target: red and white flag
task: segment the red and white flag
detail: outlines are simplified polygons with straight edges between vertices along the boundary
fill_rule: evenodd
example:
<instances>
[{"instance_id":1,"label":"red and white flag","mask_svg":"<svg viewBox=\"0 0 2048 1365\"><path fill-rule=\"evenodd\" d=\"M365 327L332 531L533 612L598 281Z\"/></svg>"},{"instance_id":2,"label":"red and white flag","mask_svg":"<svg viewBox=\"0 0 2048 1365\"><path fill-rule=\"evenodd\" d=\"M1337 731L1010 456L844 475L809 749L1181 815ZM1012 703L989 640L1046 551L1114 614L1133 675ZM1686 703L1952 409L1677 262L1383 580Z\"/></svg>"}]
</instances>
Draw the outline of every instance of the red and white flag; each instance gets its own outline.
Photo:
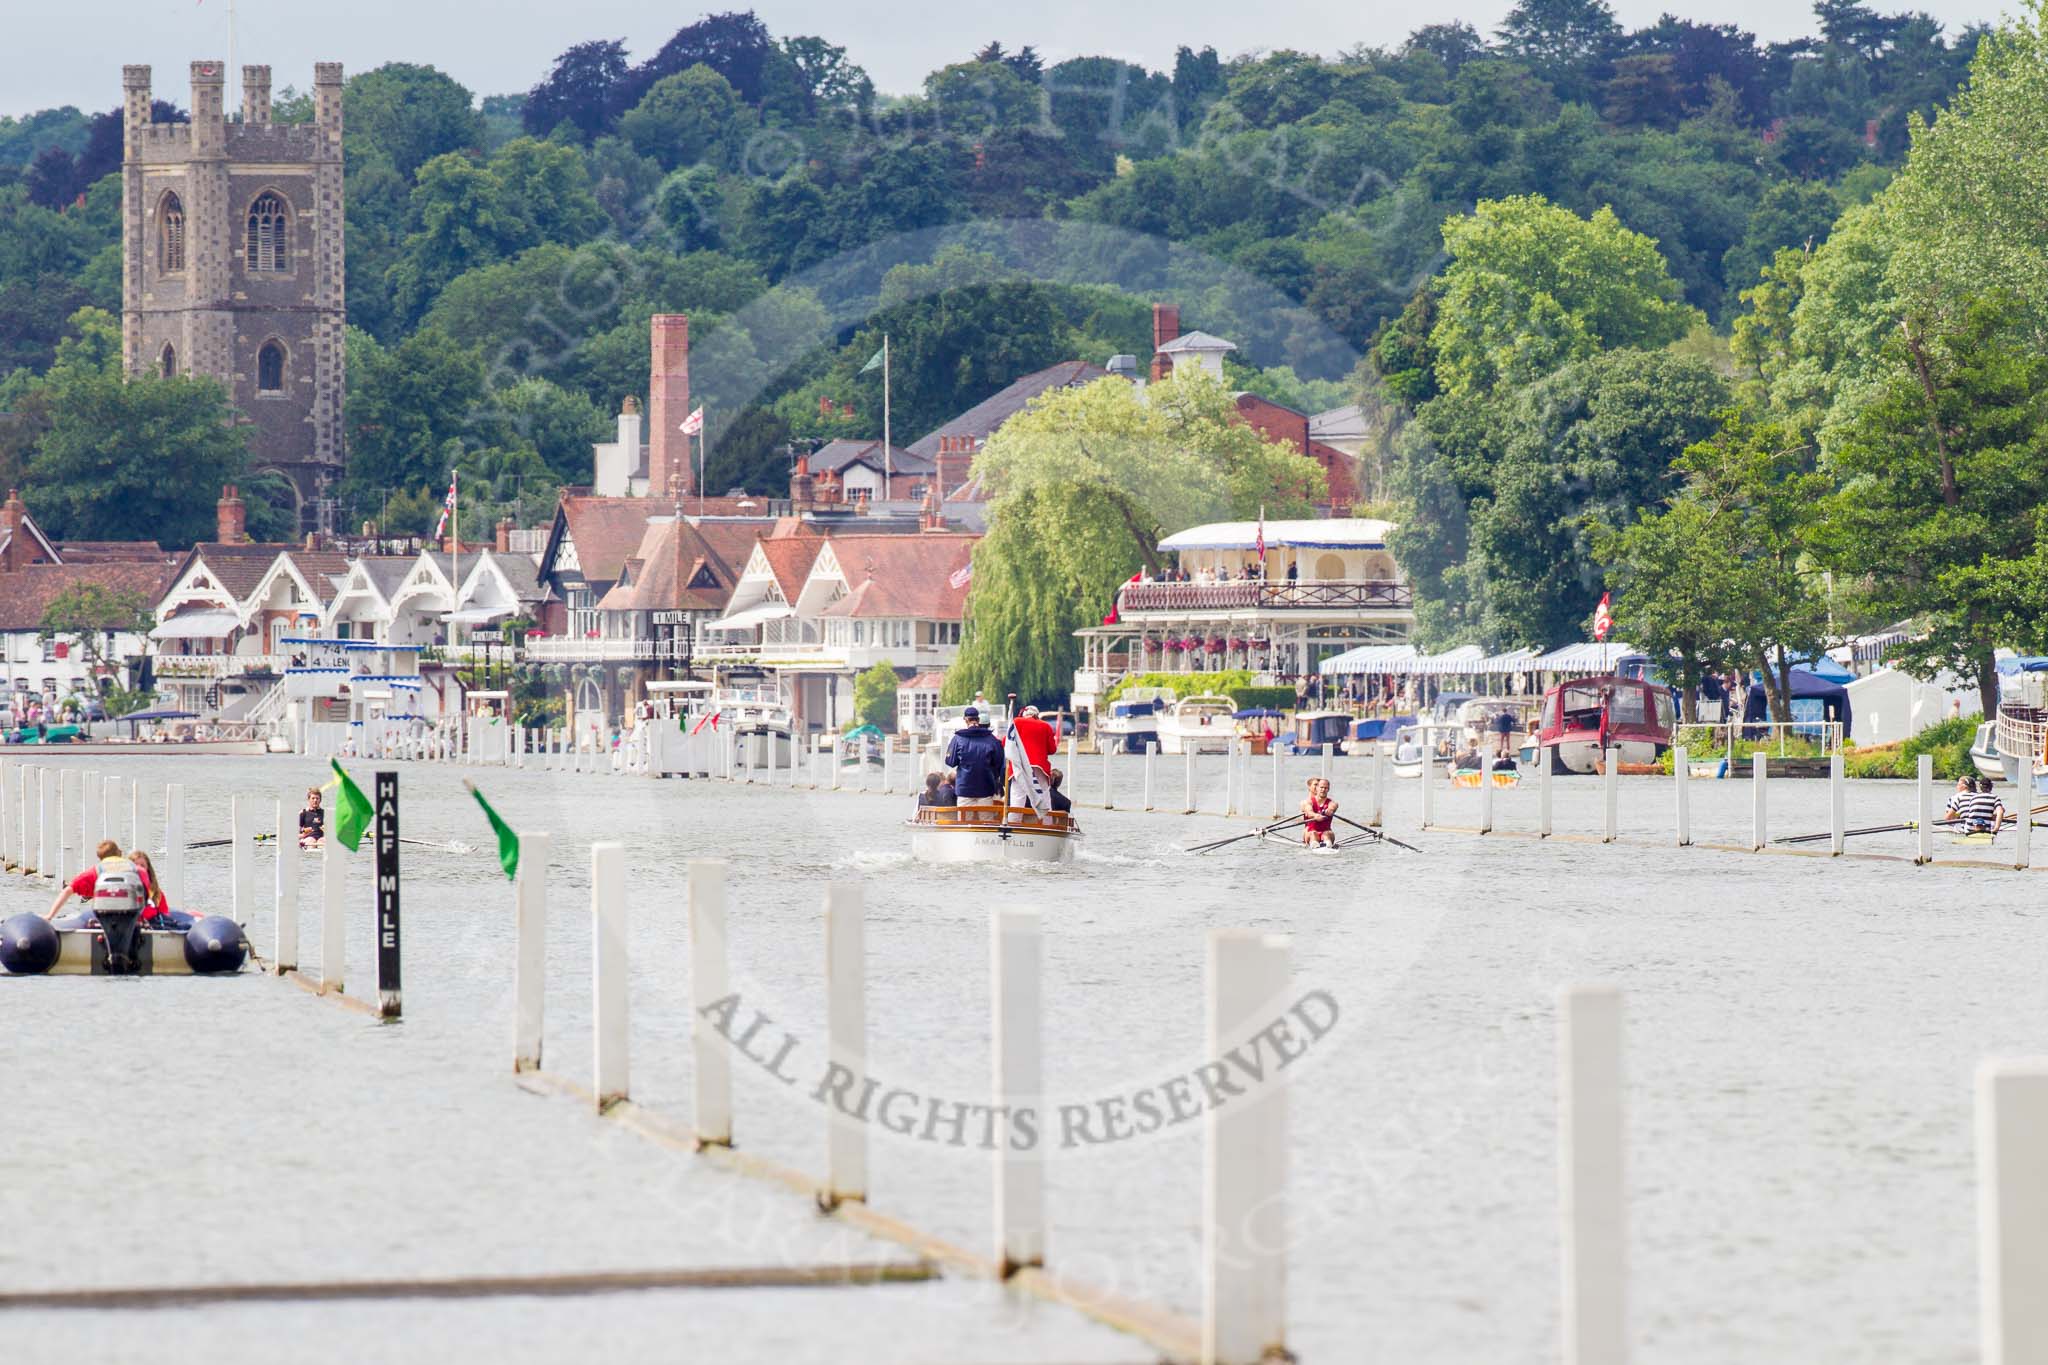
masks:
<instances>
[{"instance_id":1,"label":"red and white flag","mask_svg":"<svg viewBox=\"0 0 2048 1365\"><path fill-rule=\"evenodd\" d=\"M451 470L451 481L444 499L443 507L434 534L436 540L440 539L451 515L457 506L457 477L455 472Z\"/></svg>"},{"instance_id":2,"label":"red and white flag","mask_svg":"<svg viewBox=\"0 0 2048 1365\"><path fill-rule=\"evenodd\" d=\"M1264 510L1262 504L1258 524L1256 546L1258 561L1263 566L1266 561L1266 542L1264 530Z\"/></svg>"},{"instance_id":3,"label":"red and white flag","mask_svg":"<svg viewBox=\"0 0 2048 1365\"><path fill-rule=\"evenodd\" d=\"M1604 593L1595 611L1593 632L1596 641L1604 642L1613 629L1613 620L1610 607L1610 594Z\"/></svg>"},{"instance_id":4,"label":"red and white flag","mask_svg":"<svg viewBox=\"0 0 2048 1365\"><path fill-rule=\"evenodd\" d=\"M950 587L956 590L963 589L970 585L972 577L972 564L971 559L951 575L948 580Z\"/></svg>"},{"instance_id":5,"label":"red and white flag","mask_svg":"<svg viewBox=\"0 0 2048 1365\"><path fill-rule=\"evenodd\" d=\"M704 409L700 404L680 425L680 431L687 435L697 435L702 432L704 423Z\"/></svg>"}]
</instances>

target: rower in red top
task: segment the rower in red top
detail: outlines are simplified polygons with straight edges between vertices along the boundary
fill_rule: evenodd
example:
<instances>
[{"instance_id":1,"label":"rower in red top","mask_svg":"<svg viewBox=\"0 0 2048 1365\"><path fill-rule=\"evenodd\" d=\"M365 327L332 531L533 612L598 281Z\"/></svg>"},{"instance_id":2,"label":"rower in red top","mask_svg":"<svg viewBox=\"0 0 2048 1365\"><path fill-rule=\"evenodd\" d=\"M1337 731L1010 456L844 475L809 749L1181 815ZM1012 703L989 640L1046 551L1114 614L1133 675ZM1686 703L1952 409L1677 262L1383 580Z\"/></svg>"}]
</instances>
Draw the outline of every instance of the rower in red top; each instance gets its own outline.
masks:
<instances>
[{"instance_id":1,"label":"rower in red top","mask_svg":"<svg viewBox=\"0 0 2048 1365\"><path fill-rule=\"evenodd\" d=\"M1026 706L1013 723L1018 741L1033 768L1038 772L1040 785L1049 790L1051 779L1050 757L1057 747L1058 736L1051 724L1039 718L1039 709L1034 706ZM1013 779L1012 805L1029 805L1028 799L1017 799L1021 793L1015 788Z\"/></svg>"}]
</instances>

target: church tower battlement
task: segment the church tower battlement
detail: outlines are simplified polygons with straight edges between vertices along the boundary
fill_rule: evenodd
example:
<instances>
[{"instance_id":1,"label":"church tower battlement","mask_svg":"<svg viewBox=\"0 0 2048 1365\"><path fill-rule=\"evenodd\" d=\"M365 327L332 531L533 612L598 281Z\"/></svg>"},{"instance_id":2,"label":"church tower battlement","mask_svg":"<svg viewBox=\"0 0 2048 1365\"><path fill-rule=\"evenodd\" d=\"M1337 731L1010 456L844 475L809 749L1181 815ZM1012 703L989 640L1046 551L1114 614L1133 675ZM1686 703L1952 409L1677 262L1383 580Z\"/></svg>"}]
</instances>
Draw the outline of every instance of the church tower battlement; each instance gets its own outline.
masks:
<instances>
[{"instance_id":1,"label":"church tower battlement","mask_svg":"<svg viewBox=\"0 0 2048 1365\"><path fill-rule=\"evenodd\" d=\"M250 428L253 468L285 474L298 494L302 529L319 529L316 510L343 469L344 305L342 66L315 64L313 123L273 124L268 66L243 66L241 121L229 122L224 108L225 67L215 60L191 64L191 122L153 123L150 67L124 67L123 254L123 352L129 376L195 374L221 379Z\"/></svg>"}]
</instances>

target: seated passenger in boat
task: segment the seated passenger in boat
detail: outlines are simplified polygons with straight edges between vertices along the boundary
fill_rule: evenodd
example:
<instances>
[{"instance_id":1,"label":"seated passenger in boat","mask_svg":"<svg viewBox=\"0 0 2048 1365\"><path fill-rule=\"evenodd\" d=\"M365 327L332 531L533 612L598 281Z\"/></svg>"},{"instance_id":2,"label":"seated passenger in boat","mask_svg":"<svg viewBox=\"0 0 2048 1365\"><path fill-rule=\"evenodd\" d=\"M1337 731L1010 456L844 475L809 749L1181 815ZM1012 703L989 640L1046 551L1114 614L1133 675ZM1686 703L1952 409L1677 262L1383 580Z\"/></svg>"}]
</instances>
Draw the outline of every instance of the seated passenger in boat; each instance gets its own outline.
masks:
<instances>
[{"instance_id":1,"label":"seated passenger in boat","mask_svg":"<svg viewBox=\"0 0 2048 1365\"><path fill-rule=\"evenodd\" d=\"M945 774L934 772L927 775L924 790L920 793L918 803L920 807L952 807L958 804L956 788Z\"/></svg>"},{"instance_id":2,"label":"seated passenger in boat","mask_svg":"<svg viewBox=\"0 0 2048 1365\"><path fill-rule=\"evenodd\" d=\"M1992 779L1980 776L1975 783L1976 790L1964 811L1964 826L1967 833L1996 835L2010 816L1995 793Z\"/></svg>"},{"instance_id":3,"label":"seated passenger in boat","mask_svg":"<svg viewBox=\"0 0 2048 1365\"><path fill-rule=\"evenodd\" d=\"M1051 808L1057 812L1072 812L1072 800L1062 789L1064 774L1062 770L1055 768L1049 770L1050 798Z\"/></svg>"},{"instance_id":4,"label":"seated passenger in boat","mask_svg":"<svg viewBox=\"0 0 2048 1365\"><path fill-rule=\"evenodd\" d=\"M1477 736L1470 736L1467 740L1465 749L1458 754L1453 765L1456 771L1478 771L1484 766L1484 759L1479 749Z\"/></svg>"},{"instance_id":5,"label":"seated passenger in boat","mask_svg":"<svg viewBox=\"0 0 2048 1365\"><path fill-rule=\"evenodd\" d=\"M170 909L147 853L137 850L124 857L117 842L104 839L96 848L96 863L69 881L43 916L61 930L73 930L99 927L91 905L100 890L100 876L105 873L110 882L136 883L142 923L153 928L188 930L194 922L191 916ZM86 903L79 909L58 919L59 913L75 895Z\"/></svg>"},{"instance_id":6,"label":"seated passenger in boat","mask_svg":"<svg viewBox=\"0 0 2048 1365\"><path fill-rule=\"evenodd\" d=\"M1950 822L1961 823L1966 819L1975 794L1975 779L1970 776L1958 777L1956 787L1944 807L1944 818Z\"/></svg>"}]
</instances>

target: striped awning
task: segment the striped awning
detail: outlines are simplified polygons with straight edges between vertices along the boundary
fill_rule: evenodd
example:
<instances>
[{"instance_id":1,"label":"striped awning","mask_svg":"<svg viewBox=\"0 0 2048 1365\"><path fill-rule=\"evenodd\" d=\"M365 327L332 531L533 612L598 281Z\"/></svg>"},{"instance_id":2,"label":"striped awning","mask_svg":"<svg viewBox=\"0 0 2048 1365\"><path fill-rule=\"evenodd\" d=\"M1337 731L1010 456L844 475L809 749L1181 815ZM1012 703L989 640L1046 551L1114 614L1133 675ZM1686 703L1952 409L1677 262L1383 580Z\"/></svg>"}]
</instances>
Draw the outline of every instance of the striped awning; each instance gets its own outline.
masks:
<instances>
[{"instance_id":1,"label":"striped awning","mask_svg":"<svg viewBox=\"0 0 2048 1365\"><path fill-rule=\"evenodd\" d=\"M1319 666L1319 672L1328 675L1407 673L1418 656L1413 647L1406 644L1378 644L1359 646L1324 660Z\"/></svg>"},{"instance_id":2,"label":"striped awning","mask_svg":"<svg viewBox=\"0 0 2048 1365\"><path fill-rule=\"evenodd\" d=\"M1441 654L1419 658L1408 671L1420 675L1440 676L1472 673L1478 671L1476 666L1486 657L1484 649L1477 645L1464 645Z\"/></svg>"},{"instance_id":3,"label":"striped awning","mask_svg":"<svg viewBox=\"0 0 2048 1365\"><path fill-rule=\"evenodd\" d=\"M1528 670L1564 673L1601 673L1611 671L1617 661L1636 651L1628 644L1616 641L1600 643L1580 643L1563 646L1535 658L1527 663Z\"/></svg>"}]
</instances>

